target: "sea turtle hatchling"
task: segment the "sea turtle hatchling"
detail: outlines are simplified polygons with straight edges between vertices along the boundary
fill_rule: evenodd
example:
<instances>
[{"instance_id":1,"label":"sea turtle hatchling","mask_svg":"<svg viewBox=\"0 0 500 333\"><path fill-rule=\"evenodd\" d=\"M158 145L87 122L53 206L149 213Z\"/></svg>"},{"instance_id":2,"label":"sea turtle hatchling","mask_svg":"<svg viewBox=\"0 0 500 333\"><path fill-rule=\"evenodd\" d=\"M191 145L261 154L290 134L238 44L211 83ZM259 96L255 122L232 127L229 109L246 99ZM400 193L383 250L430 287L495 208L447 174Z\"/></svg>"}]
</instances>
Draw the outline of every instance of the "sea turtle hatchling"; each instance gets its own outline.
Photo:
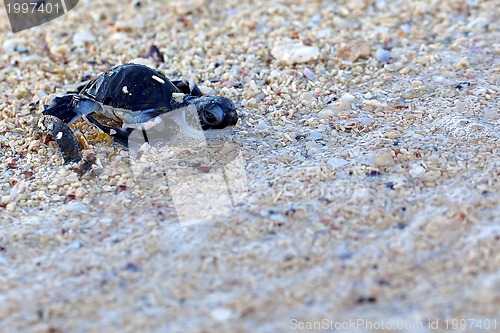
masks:
<instances>
[{"instance_id":1,"label":"sea turtle hatchling","mask_svg":"<svg viewBox=\"0 0 500 333\"><path fill-rule=\"evenodd\" d=\"M48 105L44 105L43 115L40 119L38 126L52 137L60 147L65 163L80 161L82 157L81 151L75 136L67 125L82 117L111 137L116 142L127 147L129 135L140 125L166 113L188 107L195 107L199 117L200 125L203 130L220 129L236 125L238 117L234 104L227 98L219 96L205 96L198 87L185 81L171 81L161 73L147 66L136 64L119 65L98 76L76 92L54 98ZM123 122L122 128L114 128L102 124L94 117L99 114L116 121Z\"/></svg>"}]
</instances>

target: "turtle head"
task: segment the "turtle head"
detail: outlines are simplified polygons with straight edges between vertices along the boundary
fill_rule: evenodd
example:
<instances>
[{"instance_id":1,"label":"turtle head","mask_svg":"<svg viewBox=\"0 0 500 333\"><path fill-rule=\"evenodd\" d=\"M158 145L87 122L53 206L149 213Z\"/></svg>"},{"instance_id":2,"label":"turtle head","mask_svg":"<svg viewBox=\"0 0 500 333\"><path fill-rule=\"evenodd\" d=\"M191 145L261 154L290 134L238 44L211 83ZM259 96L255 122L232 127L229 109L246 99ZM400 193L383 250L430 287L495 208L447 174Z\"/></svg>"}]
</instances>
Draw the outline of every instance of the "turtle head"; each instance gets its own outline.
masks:
<instances>
[{"instance_id":1,"label":"turtle head","mask_svg":"<svg viewBox=\"0 0 500 333\"><path fill-rule=\"evenodd\" d=\"M231 100L227 98L219 96L205 96L194 99L193 103L196 107L199 117L202 129L204 130L213 129L222 129L227 127L236 125L238 119L238 115L235 107Z\"/></svg>"}]
</instances>

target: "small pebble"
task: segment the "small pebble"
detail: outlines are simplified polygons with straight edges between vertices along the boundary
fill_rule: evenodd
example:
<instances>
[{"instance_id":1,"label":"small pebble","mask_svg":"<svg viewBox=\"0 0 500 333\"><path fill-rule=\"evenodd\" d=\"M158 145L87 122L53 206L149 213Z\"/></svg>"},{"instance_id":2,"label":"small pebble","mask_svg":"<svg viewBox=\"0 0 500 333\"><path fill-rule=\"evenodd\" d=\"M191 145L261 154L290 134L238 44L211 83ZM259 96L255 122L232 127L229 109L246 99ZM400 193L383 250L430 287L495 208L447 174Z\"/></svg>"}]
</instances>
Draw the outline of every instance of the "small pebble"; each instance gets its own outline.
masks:
<instances>
[{"instance_id":1,"label":"small pebble","mask_svg":"<svg viewBox=\"0 0 500 333\"><path fill-rule=\"evenodd\" d=\"M203 95L212 96L213 96L217 95L216 91L212 88L204 86L198 86Z\"/></svg>"},{"instance_id":2,"label":"small pebble","mask_svg":"<svg viewBox=\"0 0 500 333\"><path fill-rule=\"evenodd\" d=\"M256 130L261 131L267 131L270 127L263 119L259 119L259 120L256 126L255 127Z\"/></svg>"},{"instance_id":3,"label":"small pebble","mask_svg":"<svg viewBox=\"0 0 500 333\"><path fill-rule=\"evenodd\" d=\"M319 140L323 138L323 133L322 133L318 131L313 131L308 135L307 140L314 141Z\"/></svg>"},{"instance_id":4,"label":"small pebble","mask_svg":"<svg viewBox=\"0 0 500 333\"><path fill-rule=\"evenodd\" d=\"M475 89L472 93L473 93L473 95L477 96L481 96L486 94L487 92L488 91L484 88L478 87L480 88Z\"/></svg>"},{"instance_id":5,"label":"small pebble","mask_svg":"<svg viewBox=\"0 0 500 333\"><path fill-rule=\"evenodd\" d=\"M22 46L17 46L15 49L16 52L21 53L28 53L28 49L29 50L27 46L21 45Z\"/></svg>"},{"instance_id":6,"label":"small pebble","mask_svg":"<svg viewBox=\"0 0 500 333\"><path fill-rule=\"evenodd\" d=\"M1 205L2 204L6 204L9 203L11 199L10 195L4 195L6 196L2 196L0 200Z\"/></svg>"},{"instance_id":7,"label":"small pebble","mask_svg":"<svg viewBox=\"0 0 500 333\"><path fill-rule=\"evenodd\" d=\"M313 73L310 69L306 68L303 73L305 78L307 78L309 80L314 80L316 76L315 77L314 71Z\"/></svg>"},{"instance_id":8,"label":"small pebble","mask_svg":"<svg viewBox=\"0 0 500 333\"><path fill-rule=\"evenodd\" d=\"M319 55L319 48L315 46L307 46L301 43L289 41L290 42L282 42L277 44L273 47L271 51L271 55L277 59L280 64L285 65L290 65L309 62L318 59Z\"/></svg>"},{"instance_id":9,"label":"small pebble","mask_svg":"<svg viewBox=\"0 0 500 333\"><path fill-rule=\"evenodd\" d=\"M67 212L72 212L85 213L83 214L88 213L88 209L87 205L81 202L76 201L72 201L68 203L62 208Z\"/></svg>"},{"instance_id":10,"label":"small pebble","mask_svg":"<svg viewBox=\"0 0 500 333\"><path fill-rule=\"evenodd\" d=\"M25 46L26 40L23 38L12 38L5 41L2 46L2 49L5 53L10 52L15 52L13 51L21 52L18 50L22 50L26 49L27 51L27 47Z\"/></svg>"},{"instance_id":11,"label":"small pebble","mask_svg":"<svg viewBox=\"0 0 500 333\"><path fill-rule=\"evenodd\" d=\"M13 187L10 192L10 200L14 200L23 190L25 187L26 183L23 179L22 181L17 182Z\"/></svg>"},{"instance_id":12,"label":"small pebble","mask_svg":"<svg viewBox=\"0 0 500 333\"><path fill-rule=\"evenodd\" d=\"M88 30L84 29L85 30L81 30L73 36L73 41L75 44L76 45L83 45L87 43L92 43L96 41L96 39L94 35Z\"/></svg>"},{"instance_id":13,"label":"small pebble","mask_svg":"<svg viewBox=\"0 0 500 333\"><path fill-rule=\"evenodd\" d=\"M185 15L199 10L205 6L208 1L206 0L197 0L179 1L180 0L173 2L173 8L176 13L180 15Z\"/></svg>"},{"instance_id":14,"label":"small pebble","mask_svg":"<svg viewBox=\"0 0 500 333\"><path fill-rule=\"evenodd\" d=\"M334 117L335 113L333 109L329 106L325 108L318 112L318 118L323 119L331 118Z\"/></svg>"},{"instance_id":15,"label":"small pebble","mask_svg":"<svg viewBox=\"0 0 500 333\"><path fill-rule=\"evenodd\" d=\"M365 59L369 57L371 52L371 47L370 49L369 43L363 40L356 40L351 42L344 46L338 48L336 52L337 56L345 60L348 60L353 62L359 59Z\"/></svg>"},{"instance_id":16,"label":"small pebble","mask_svg":"<svg viewBox=\"0 0 500 333\"><path fill-rule=\"evenodd\" d=\"M349 163L346 160L338 158L331 158L327 160L327 164L328 164L334 168L343 166Z\"/></svg>"},{"instance_id":17,"label":"small pebble","mask_svg":"<svg viewBox=\"0 0 500 333\"><path fill-rule=\"evenodd\" d=\"M382 151L378 153L377 153L375 157L375 166L380 167L386 167L393 166L395 163L394 159L390 151Z\"/></svg>"},{"instance_id":18,"label":"small pebble","mask_svg":"<svg viewBox=\"0 0 500 333\"><path fill-rule=\"evenodd\" d=\"M312 92L306 92L301 95L301 97L302 99L308 102L311 102L314 98L314 96Z\"/></svg>"},{"instance_id":19,"label":"small pebble","mask_svg":"<svg viewBox=\"0 0 500 333\"><path fill-rule=\"evenodd\" d=\"M355 101L355 97L352 94L348 93L344 93L339 100L337 105L338 105L340 110L347 111L352 110L353 106L353 102Z\"/></svg>"},{"instance_id":20,"label":"small pebble","mask_svg":"<svg viewBox=\"0 0 500 333\"><path fill-rule=\"evenodd\" d=\"M372 118L367 117L363 117L359 119L359 124L362 126L366 126L372 124L375 120Z\"/></svg>"},{"instance_id":21,"label":"small pebble","mask_svg":"<svg viewBox=\"0 0 500 333\"><path fill-rule=\"evenodd\" d=\"M412 165L409 171L409 174L414 178L418 178L425 174L426 170L426 169L419 164L416 164Z\"/></svg>"},{"instance_id":22,"label":"small pebble","mask_svg":"<svg viewBox=\"0 0 500 333\"><path fill-rule=\"evenodd\" d=\"M230 309L223 307L220 307L213 309L211 313L211 317L215 320L219 322L224 322L229 320L233 315L233 311Z\"/></svg>"},{"instance_id":23,"label":"small pebble","mask_svg":"<svg viewBox=\"0 0 500 333\"><path fill-rule=\"evenodd\" d=\"M391 52L388 50L382 48L378 48L376 52L376 58L379 63L388 63L391 58Z\"/></svg>"},{"instance_id":24,"label":"small pebble","mask_svg":"<svg viewBox=\"0 0 500 333\"><path fill-rule=\"evenodd\" d=\"M462 70L460 69L465 69L470 67L470 65L467 58L463 57L465 58L460 59L454 66L454 70L457 71Z\"/></svg>"},{"instance_id":25,"label":"small pebble","mask_svg":"<svg viewBox=\"0 0 500 333\"><path fill-rule=\"evenodd\" d=\"M403 32L407 35L411 34L412 30L412 28L411 24L412 23L406 22L402 24L401 23L400 27Z\"/></svg>"},{"instance_id":26,"label":"small pebble","mask_svg":"<svg viewBox=\"0 0 500 333\"><path fill-rule=\"evenodd\" d=\"M144 19L142 15L135 15L137 16L128 17L118 21L115 24L115 29L118 31L129 32L133 31L137 31L144 28L145 24Z\"/></svg>"}]
</instances>

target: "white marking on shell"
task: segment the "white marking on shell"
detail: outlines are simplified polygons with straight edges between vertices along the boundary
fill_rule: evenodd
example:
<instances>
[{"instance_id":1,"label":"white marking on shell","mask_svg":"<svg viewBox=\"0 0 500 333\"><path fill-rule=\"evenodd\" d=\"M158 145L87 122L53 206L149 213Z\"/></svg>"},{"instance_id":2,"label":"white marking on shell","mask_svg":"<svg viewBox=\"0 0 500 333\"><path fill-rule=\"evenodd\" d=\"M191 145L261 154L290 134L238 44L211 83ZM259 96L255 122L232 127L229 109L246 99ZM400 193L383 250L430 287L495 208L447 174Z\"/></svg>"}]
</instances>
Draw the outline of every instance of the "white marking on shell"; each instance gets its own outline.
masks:
<instances>
[{"instance_id":1,"label":"white marking on shell","mask_svg":"<svg viewBox=\"0 0 500 333\"><path fill-rule=\"evenodd\" d=\"M166 83L165 82L164 80L159 77L155 75L153 75L152 78L157 81L161 83L162 84Z\"/></svg>"},{"instance_id":2,"label":"white marking on shell","mask_svg":"<svg viewBox=\"0 0 500 333\"><path fill-rule=\"evenodd\" d=\"M63 134L62 132L58 132L56 136L56 138L60 140L62 138Z\"/></svg>"},{"instance_id":3,"label":"white marking on shell","mask_svg":"<svg viewBox=\"0 0 500 333\"><path fill-rule=\"evenodd\" d=\"M182 103L185 95L184 93L172 93L172 96L176 102L181 103Z\"/></svg>"},{"instance_id":4,"label":"white marking on shell","mask_svg":"<svg viewBox=\"0 0 500 333\"><path fill-rule=\"evenodd\" d=\"M124 94L128 94L129 93L128 88L127 86L123 86L122 89L122 91Z\"/></svg>"}]
</instances>

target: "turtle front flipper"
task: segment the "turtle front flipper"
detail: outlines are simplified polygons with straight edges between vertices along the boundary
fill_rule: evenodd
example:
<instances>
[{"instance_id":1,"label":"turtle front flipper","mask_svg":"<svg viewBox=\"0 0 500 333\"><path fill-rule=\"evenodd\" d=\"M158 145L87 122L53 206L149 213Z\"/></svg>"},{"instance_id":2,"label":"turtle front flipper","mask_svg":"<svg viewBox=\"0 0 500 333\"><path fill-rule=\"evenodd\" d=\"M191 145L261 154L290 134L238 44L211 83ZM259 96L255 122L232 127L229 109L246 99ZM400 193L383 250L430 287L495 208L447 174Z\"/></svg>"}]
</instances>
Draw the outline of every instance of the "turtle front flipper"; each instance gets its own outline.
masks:
<instances>
[{"instance_id":1,"label":"turtle front flipper","mask_svg":"<svg viewBox=\"0 0 500 333\"><path fill-rule=\"evenodd\" d=\"M76 138L74 134L71 130L68 125L83 116L93 112L101 110L100 104L84 96L78 95L71 94L54 98L49 105L44 105L43 116L39 119L38 127L43 131L50 135L56 142L61 150L65 163L80 162L82 158L82 154Z\"/></svg>"},{"instance_id":2,"label":"turtle front flipper","mask_svg":"<svg viewBox=\"0 0 500 333\"><path fill-rule=\"evenodd\" d=\"M54 98L49 105L44 105L44 109L43 114L46 115L54 116L60 119L65 123L69 124L85 115L101 110L101 105L97 102L85 96L69 94L67 95Z\"/></svg>"},{"instance_id":3,"label":"turtle front flipper","mask_svg":"<svg viewBox=\"0 0 500 333\"><path fill-rule=\"evenodd\" d=\"M80 162L82 159L82 154L76 138L74 134L66 123L58 117L51 115L43 115L38 122L38 127L43 131L51 136L51 138L55 140L61 151L65 163Z\"/></svg>"}]
</instances>

